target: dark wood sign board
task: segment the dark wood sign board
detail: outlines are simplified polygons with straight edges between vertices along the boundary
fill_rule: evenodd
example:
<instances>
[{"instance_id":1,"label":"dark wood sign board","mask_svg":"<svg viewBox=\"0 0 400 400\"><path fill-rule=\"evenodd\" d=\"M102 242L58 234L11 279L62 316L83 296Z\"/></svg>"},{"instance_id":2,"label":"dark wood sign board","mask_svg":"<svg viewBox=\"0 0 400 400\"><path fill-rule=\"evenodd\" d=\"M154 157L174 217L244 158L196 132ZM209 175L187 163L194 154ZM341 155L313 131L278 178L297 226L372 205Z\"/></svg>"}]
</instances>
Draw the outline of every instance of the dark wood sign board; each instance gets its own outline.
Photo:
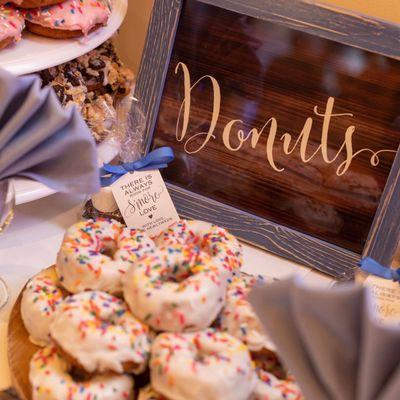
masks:
<instances>
[{"instance_id":1,"label":"dark wood sign board","mask_svg":"<svg viewBox=\"0 0 400 400\"><path fill-rule=\"evenodd\" d=\"M136 91L148 118L146 135L148 147L172 146L177 160L163 173L181 216L207 220L225 226L242 239L278 255L327 273L341 280L351 280L361 255L368 255L385 264L392 264L400 234L399 179L400 159L397 153L400 141L400 61L400 31L399 27L332 8L301 1L237 1L159 0L155 4Z\"/></svg>"}]
</instances>

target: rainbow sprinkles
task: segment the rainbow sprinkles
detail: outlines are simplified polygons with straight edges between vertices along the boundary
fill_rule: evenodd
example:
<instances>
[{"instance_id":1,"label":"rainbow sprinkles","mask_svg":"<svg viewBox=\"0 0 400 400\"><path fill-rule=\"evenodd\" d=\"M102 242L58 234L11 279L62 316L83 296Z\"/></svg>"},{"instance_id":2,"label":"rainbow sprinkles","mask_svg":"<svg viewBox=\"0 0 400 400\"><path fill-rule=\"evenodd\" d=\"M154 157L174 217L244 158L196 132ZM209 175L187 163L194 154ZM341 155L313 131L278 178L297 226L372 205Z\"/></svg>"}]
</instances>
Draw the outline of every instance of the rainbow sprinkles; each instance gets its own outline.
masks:
<instances>
[{"instance_id":1,"label":"rainbow sprinkles","mask_svg":"<svg viewBox=\"0 0 400 400\"><path fill-rule=\"evenodd\" d=\"M109 1L99 0L95 1L91 0L67 0L65 2L51 6L33 9L26 12L25 15L26 20L34 24L47 28L72 31L81 31L85 36L94 28L99 25L105 25L111 14L111 5Z\"/></svg>"},{"instance_id":2,"label":"rainbow sprinkles","mask_svg":"<svg viewBox=\"0 0 400 400\"><path fill-rule=\"evenodd\" d=\"M22 32L25 26L24 18L19 10L14 7L10 5L0 6L0 49L2 47L1 42L7 41L4 45L9 45L8 41L16 42L21 39Z\"/></svg>"}]
</instances>

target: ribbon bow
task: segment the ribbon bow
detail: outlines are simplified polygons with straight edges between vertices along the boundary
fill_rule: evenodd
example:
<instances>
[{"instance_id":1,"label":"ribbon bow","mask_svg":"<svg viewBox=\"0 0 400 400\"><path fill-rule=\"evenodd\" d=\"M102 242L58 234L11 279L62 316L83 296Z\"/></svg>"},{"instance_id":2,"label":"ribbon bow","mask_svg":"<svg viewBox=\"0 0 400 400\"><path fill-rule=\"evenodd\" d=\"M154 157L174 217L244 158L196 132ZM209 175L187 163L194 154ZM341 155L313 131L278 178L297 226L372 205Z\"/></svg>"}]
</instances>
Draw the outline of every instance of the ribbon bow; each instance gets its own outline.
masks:
<instances>
[{"instance_id":1,"label":"ribbon bow","mask_svg":"<svg viewBox=\"0 0 400 400\"><path fill-rule=\"evenodd\" d=\"M371 258L367 257L367 258L362 259L359 265L362 271L375 275L382 278L395 281L400 283L400 267L396 270L384 266L380 264L376 261Z\"/></svg>"},{"instance_id":2,"label":"ribbon bow","mask_svg":"<svg viewBox=\"0 0 400 400\"><path fill-rule=\"evenodd\" d=\"M104 164L100 171L100 178L102 187L108 186L112 184L128 172L152 170L166 168L170 162L174 160L174 153L172 148L168 147L162 147L152 151L140 159L134 162L117 165Z\"/></svg>"}]
</instances>

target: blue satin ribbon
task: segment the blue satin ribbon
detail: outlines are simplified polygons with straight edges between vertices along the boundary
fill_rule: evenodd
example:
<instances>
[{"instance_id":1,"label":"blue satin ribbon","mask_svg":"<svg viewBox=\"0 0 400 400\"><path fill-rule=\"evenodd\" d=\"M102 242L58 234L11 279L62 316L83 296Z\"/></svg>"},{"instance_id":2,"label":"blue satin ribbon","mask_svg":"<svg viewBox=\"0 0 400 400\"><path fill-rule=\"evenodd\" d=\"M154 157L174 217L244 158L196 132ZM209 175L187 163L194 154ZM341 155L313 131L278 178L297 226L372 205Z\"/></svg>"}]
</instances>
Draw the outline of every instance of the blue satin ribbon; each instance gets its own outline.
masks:
<instances>
[{"instance_id":1,"label":"blue satin ribbon","mask_svg":"<svg viewBox=\"0 0 400 400\"><path fill-rule=\"evenodd\" d=\"M400 267L396 270L384 266L380 264L376 261L371 258L367 257L367 258L362 259L359 265L362 271L369 273L382 278L395 281L400 283Z\"/></svg>"},{"instance_id":2,"label":"blue satin ribbon","mask_svg":"<svg viewBox=\"0 0 400 400\"><path fill-rule=\"evenodd\" d=\"M172 148L168 147L161 147L150 152L142 158L134 162L117 165L104 164L100 171L101 184L103 188L112 184L128 172L152 170L166 168L170 162L172 162L174 158L174 153Z\"/></svg>"}]
</instances>

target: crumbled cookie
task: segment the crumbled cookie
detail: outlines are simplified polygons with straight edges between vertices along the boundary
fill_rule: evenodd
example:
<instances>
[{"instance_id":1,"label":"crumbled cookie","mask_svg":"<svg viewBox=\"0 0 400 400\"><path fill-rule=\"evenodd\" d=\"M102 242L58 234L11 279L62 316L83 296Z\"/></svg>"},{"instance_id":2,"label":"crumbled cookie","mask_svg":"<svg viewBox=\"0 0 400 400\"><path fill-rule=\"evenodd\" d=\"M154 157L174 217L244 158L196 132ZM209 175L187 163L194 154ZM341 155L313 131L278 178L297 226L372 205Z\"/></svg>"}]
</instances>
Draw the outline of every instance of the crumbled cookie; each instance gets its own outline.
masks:
<instances>
[{"instance_id":1,"label":"crumbled cookie","mask_svg":"<svg viewBox=\"0 0 400 400\"><path fill-rule=\"evenodd\" d=\"M89 92L104 89L106 93L124 96L128 94L132 85L133 77L132 71L125 67L123 65L116 53L113 43L111 41L107 41L99 47L76 59L41 72L41 76L45 85L50 83L58 76L63 76L67 79L83 81Z\"/></svg>"},{"instance_id":2,"label":"crumbled cookie","mask_svg":"<svg viewBox=\"0 0 400 400\"><path fill-rule=\"evenodd\" d=\"M59 99L63 106L75 105L79 111L81 111L87 97L88 93L87 88L83 82L82 78L77 73L71 74L65 75L56 75L53 80L51 80L47 85L53 87Z\"/></svg>"},{"instance_id":3,"label":"crumbled cookie","mask_svg":"<svg viewBox=\"0 0 400 400\"><path fill-rule=\"evenodd\" d=\"M103 140L110 131L115 113L115 102L129 94L131 90L133 79L133 72L124 66L116 53L113 43L109 40L97 48L74 60L40 72L41 78L44 86L52 86L64 106L75 104L92 130L93 135L97 141Z\"/></svg>"},{"instance_id":4,"label":"crumbled cookie","mask_svg":"<svg viewBox=\"0 0 400 400\"><path fill-rule=\"evenodd\" d=\"M97 142L100 142L106 138L111 131L115 120L115 116L116 112L114 106L113 98L108 94L97 96L92 93L92 96L89 96L82 108L82 114L92 132L93 135Z\"/></svg>"}]
</instances>

